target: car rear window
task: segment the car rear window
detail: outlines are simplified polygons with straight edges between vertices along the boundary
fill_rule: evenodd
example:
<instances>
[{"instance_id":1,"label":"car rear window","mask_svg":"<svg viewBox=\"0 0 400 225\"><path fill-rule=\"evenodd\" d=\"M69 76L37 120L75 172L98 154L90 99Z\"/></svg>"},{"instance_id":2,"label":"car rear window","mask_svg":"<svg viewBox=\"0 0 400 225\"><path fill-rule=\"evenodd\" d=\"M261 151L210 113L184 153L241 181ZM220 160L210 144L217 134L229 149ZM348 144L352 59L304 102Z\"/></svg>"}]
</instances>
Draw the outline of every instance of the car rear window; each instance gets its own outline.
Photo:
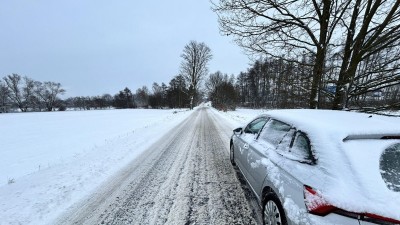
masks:
<instances>
[{"instance_id":1,"label":"car rear window","mask_svg":"<svg viewBox=\"0 0 400 225\"><path fill-rule=\"evenodd\" d=\"M385 150L381 156L380 161L380 171L383 179L389 189L396 192L400 192L400 143L395 143L397 144L392 145L385 149Z\"/></svg>"}]
</instances>

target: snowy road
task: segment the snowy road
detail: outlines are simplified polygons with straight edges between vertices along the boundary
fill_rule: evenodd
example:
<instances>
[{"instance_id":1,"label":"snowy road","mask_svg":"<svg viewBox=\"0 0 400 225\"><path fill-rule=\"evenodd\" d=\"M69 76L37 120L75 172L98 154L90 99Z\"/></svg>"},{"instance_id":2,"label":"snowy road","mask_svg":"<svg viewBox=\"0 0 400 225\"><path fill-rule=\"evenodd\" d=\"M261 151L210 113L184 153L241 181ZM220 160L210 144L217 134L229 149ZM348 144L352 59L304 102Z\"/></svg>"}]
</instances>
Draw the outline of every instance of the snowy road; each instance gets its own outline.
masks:
<instances>
[{"instance_id":1,"label":"snowy road","mask_svg":"<svg viewBox=\"0 0 400 225\"><path fill-rule=\"evenodd\" d=\"M191 116L176 127L123 170L106 183L103 187L87 199L71 208L64 216L59 219L59 224L198 224L259 224L259 216L256 212L255 202L252 198L246 186L238 180L236 172L229 163L228 144L229 139L228 129L215 118L219 118L208 108L198 108Z\"/></svg>"}]
</instances>

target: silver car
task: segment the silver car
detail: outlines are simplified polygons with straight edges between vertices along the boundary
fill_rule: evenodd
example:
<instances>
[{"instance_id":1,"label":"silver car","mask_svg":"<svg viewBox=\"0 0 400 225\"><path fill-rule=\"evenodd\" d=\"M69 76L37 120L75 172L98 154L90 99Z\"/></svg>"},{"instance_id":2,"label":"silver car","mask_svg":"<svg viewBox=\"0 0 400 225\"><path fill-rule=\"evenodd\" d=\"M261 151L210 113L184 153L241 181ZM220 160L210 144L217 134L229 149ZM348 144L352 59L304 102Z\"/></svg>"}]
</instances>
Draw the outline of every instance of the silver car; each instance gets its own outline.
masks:
<instances>
[{"instance_id":1,"label":"silver car","mask_svg":"<svg viewBox=\"0 0 400 225\"><path fill-rule=\"evenodd\" d=\"M264 115L260 115L245 126L235 129L230 141L230 158L233 165L238 168L255 194L262 209L263 224L331 225L400 224L400 119L352 112L320 110L273 110Z\"/></svg>"}]
</instances>

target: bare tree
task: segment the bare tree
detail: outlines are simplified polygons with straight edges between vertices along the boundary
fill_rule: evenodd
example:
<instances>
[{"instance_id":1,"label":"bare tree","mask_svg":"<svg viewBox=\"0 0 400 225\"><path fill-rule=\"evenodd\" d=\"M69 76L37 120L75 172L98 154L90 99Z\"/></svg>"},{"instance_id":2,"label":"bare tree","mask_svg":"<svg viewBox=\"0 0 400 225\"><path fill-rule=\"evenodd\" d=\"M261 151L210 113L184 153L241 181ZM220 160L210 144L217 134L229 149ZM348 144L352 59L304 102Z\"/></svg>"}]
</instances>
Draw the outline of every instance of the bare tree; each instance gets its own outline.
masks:
<instances>
[{"instance_id":1,"label":"bare tree","mask_svg":"<svg viewBox=\"0 0 400 225\"><path fill-rule=\"evenodd\" d=\"M38 99L34 92L35 86L41 83L39 82L25 76L24 78L23 76L24 85L22 88L23 98L25 99L26 105L26 106L30 108L30 110L35 111L35 109L38 104Z\"/></svg>"},{"instance_id":2,"label":"bare tree","mask_svg":"<svg viewBox=\"0 0 400 225\"><path fill-rule=\"evenodd\" d=\"M209 77L206 82L206 88L208 92L208 97L212 102L214 107L225 111L229 109L231 110L235 110L236 106L237 99L237 95L234 84L234 78L229 78L227 74L222 74L219 70L215 73L211 73Z\"/></svg>"},{"instance_id":3,"label":"bare tree","mask_svg":"<svg viewBox=\"0 0 400 225\"><path fill-rule=\"evenodd\" d=\"M384 61L380 61L381 66L375 67L375 72L379 71L398 76L400 55L399 53L400 39L400 1L378 0L357 0L352 8L351 17L347 20L343 20L343 25L346 29L346 38L343 49L343 59L337 83L336 93L333 104L333 109L340 109L347 108L347 104L349 99L349 95L356 79L358 67L362 61L367 60L372 56L382 53ZM378 88L381 82L388 83L381 79L376 83ZM369 88L361 88L364 91Z\"/></svg>"},{"instance_id":4,"label":"bare tree","mask_svg":"<svg viewBox=\"0 0 400 225\"><path fill-rule=\"evenodd\" d=\"M31 107L32 107L31 103L33 95L33 90L35 86L35 82L31 79L27 77L21 77L21 76L17 74L13 74L7 76L3 78L8 89L9 90L8 95L12 102L15 103L22 112L26 112L30 106Z\"/></svg>"},{"instance_id":5,"label":"bare tree","mask_svg":"<svg viewBox=\"0 0 400 225\"><path fill-rule=\"evenodd\" d=\"M198 91L198 87L200 82L208 72L208 64L212 57L211 49L203 42L199 43L195 41L190 41L184 48L183 52L181 56L183 60L181 64L181 74L187 81L189 85L190 104L190 108L193 109L193 100L197 91Z\"/></svg>"},{"instance_id":6,"label":"bare tree","mask_svg":"<svg viewBox=\"0 0 400 225\"><path fill-rule=\"evenodd\" d=\"M306 0L302 1L288 0L261 0L257 1L247 0L219 0L219 4L214 4L213 10L219 15L220 30L227 35L233 35L237 43L250 53L263 54L288 61L293 61L301 63L297 58L305 52L314 55L315 59L312 65L312 82L309 107L314 108L318 107L318 102L322 76L323 76L326 54L332 40L335 29L338 27L339 22L343 19L345 10L350 6L352 0Z\"/></svg>"},{"instance_id":7,"label":"bare tree","mask_svg":"<svg viewBox=\"0 0 400 225\"><path fill-rule=\"evenodd\" d=\"M398 73L400 56L399 52L400 40L400 1L386 0L306 0L302 1L288 0L262 0L258 1L244 0L219 0L219 4L214 4L214 10L219 15L220 29L225 35L233 35L237 43L251 53L262 54L301 64L298 57L305 54L313 56L312 65L312 81L310 91L309 105L312 109L318 106L321 99L326 103L325 98L327 94L332 97L331 109L346 109L351 99L368 92L398 84ZM325 91L327 82L337 88L332 94ZM338 67L326 64L334 62L329 58L337 58L340 57ZM375 63L362 63L372 59L379 55L379 60L374 59ZM371 65L367 70L358 68L366 65Z\"/></svg>"},{"instance_id":8,"label":"bare tree","mask_svg":"<svg viewBox=\"0 0 400 225\"><path fill-rule=\"evenodd\" d=\"M5 84L0 79L0 112L7 112L8 110L9 105L7 104L11 103L9 101L9 90Z\"/></svg>"},{"instance_id":9,"label":"bare tree","mask_svg":"<svg viewBox=\"0 0 400 225\"><path fill-rule=\"evenodd\" d=\"M161 86L156 82L154 82L152 86L152 91L153 93L149 95L149 105L153 108L161 108L164 106L163 103L163 90L162 86Z\"/></svg>"},{"instance_id":10,"label":"bare tree","mask_svg":"<svg viewBox=\"0 0 400 225\"><path fill-rule=\"evenodd\" d=\"M359 99L360 96L363 96L363 100L369 94L382 91L389 87L395 86L400 84L400 75L399 64L387 59L393 57L393 53L389 50L372 55L361 62L358 68L357 72L352 81L350 85L348 90L347 99L344 104L347 107L351 99ZM396 57L396 61L399 59Z\"/></svg>"},{"instance_id":11,"label":"bare tree","mask_svg":"<svg viewBox=\"0 0 400 225\"><path fill-rule=\"evenodd\" d=\"M51 82L47 82L41 83L39 82L36 87L36 88L35 92L38 97L44 104L47 110L48 111L52 111L54 108L56 104L58 99L58 95L61 95L65 93L65 90L62 88L60 83Z\"/></svg>"},{"instance_id":12,"label":"bare tree","mask_svg":"<svg viewBox=\"0 0 400 225\"><path fill-rule=\"evenodd\" d=\"M225 75L223 74L219 71L218 71L214 73L211 73L205 83L205 87L208 92L211 92L216 89L216 88L225 80L223 79L227 77L226 73Z\"/></svg>"},{"instance_id":13,"label":"bare tree","mask_svg":"<svg viewBox=\"0 0 400 225\"><path fill-rule=\"evenodd\" d=\"M31 96L29 99L29 103L32 111L43 111L41 110L46 108L46 107L44 103L37 94L37 89L41 87L42 83L38 81L35 81L31 80L30 85L32 87L30 91L33 94L29 95Z\"/></svg>"},{"instance_id":14,"label":"bare tree","mask_svg":"<svg viewBox=\"0 0 400 225\"><path fill-rule=\"evenodd\" d=\"M24 103L22 98L21 89L20 91L21 81L22 77L20 75L16 74L11 74L13 75L9 75L3 78L7 87L9 91L8 93L11 100L13 102L19 107L21 111L25 111L25 108Z\"/></svg>"},{"instance_id":15,"label":"bare tree","mask_svg":"<svg viewBox=\"0 0 400 225\"><path fill-rule=\"evenodd\" d=\"M101 97L102 100L104 104L105 108L110 108L112 106L113 98L110 94L103 94Z\"/></svg>"},{"instance_id":16,"label":"bare tree","mask_svg":"<svg viewBox=\"0 0 400 225\"><path fill-rule=\"evenodd\" d=\"M136 91L135 97L135 101L137 105L137 107L144 108L148 108L149 104L149 94L150 94L148 89L147 86L143 86L142 88L138 88Z\"/></svg>"}]
</instances>

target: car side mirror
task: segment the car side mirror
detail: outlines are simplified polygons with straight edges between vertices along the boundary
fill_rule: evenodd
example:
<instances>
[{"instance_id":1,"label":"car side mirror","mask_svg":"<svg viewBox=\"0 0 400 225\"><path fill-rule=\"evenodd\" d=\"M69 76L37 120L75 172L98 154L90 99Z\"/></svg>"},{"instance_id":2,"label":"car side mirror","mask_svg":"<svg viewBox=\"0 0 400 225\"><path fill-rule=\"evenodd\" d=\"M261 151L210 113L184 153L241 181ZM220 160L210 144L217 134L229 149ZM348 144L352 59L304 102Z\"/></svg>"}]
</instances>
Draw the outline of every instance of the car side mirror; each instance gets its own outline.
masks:
<instances>
[{"instance_id":1,"label":"car side mirror","mask_svg":"<svg viewBox=\"0 0 400 225\"><path fill-rule=\"evenodd\" d=\"M243 131L244 130L240 127L235 129L234 128L233 133L236 135L241 135Z\"/></svg>"}]
</instances>

